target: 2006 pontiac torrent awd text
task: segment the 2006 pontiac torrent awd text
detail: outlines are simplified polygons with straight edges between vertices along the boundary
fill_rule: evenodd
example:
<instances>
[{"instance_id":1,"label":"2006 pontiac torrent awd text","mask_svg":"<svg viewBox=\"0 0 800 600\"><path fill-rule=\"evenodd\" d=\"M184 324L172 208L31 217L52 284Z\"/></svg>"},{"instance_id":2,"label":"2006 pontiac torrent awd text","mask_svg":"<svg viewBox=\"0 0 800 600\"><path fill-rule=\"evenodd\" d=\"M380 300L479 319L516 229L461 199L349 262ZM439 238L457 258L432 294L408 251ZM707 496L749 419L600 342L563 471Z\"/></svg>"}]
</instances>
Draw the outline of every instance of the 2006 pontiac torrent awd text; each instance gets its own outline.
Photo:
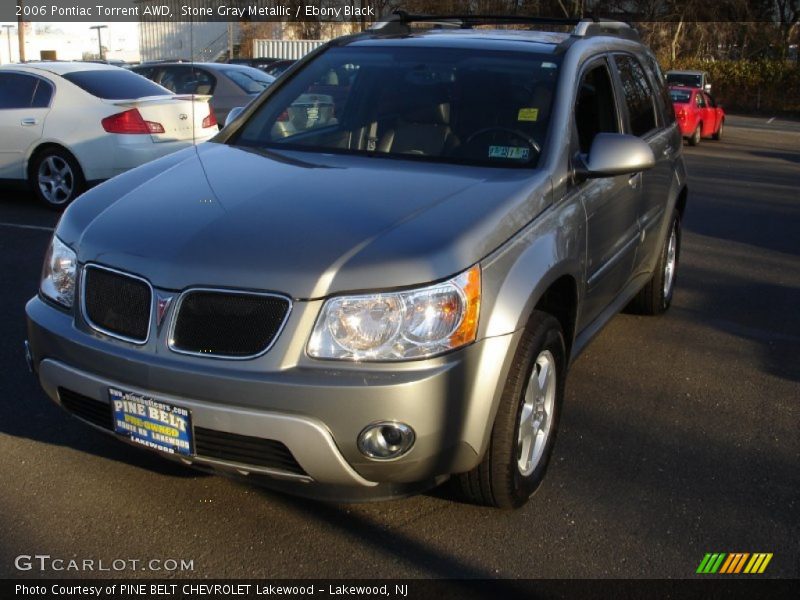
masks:
<instances>
[{"instance_id":1,"label":"2006 pontiac torrent awd text","mask_svg":"<svg viewBox=\"0 0 800 600\"><path fill-rule=\"evenodd\" d=\"M91 189L65 210L47 253L39 292L28 304L28 360L48 395L75 416L101 430L187 464L242 476L297 494L339 500L397 497L456 477L470 501L498 507L522 506L540 484L553 450L569 365L603 325L624 307L642 314L661 314L673 299L687 189L680 134L657 61L627 24L576 20L571 32L473 28L480 19L454 18L431 27L424 18L400 14L364 33L331 41L300 62L233 119L213 140L151 162Z\"/></svg>"}]
</instances>

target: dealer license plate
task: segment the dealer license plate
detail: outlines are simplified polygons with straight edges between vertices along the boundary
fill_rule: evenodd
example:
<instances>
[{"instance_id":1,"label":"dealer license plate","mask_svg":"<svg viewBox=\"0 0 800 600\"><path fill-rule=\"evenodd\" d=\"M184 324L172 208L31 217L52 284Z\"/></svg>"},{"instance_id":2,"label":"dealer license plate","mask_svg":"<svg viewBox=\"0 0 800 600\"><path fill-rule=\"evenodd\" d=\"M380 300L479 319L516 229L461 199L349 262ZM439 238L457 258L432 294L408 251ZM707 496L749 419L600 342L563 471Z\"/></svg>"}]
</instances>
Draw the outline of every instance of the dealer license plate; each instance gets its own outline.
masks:
<instances>
[{"instance_id":1,"label":"dealer license plate","mask_svg":"<svg viewBox=\"0 0 800 600\"><path fill-rule=\"evenodd\" d=\"M108 388L113 410L115 432L151 449L174 454L192 455L192 433L190 412L186 409L166 403L144 395L112 388Z\"/></svg>"}]
</instances>

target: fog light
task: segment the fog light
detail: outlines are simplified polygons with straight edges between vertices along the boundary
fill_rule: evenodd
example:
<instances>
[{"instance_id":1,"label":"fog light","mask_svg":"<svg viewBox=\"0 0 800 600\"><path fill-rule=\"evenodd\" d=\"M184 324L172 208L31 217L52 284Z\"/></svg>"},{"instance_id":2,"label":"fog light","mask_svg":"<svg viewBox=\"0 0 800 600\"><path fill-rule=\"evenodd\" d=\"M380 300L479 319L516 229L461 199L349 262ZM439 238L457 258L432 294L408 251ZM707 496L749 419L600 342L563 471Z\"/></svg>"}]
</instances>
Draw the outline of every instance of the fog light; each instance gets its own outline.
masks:
<instances>
[{"instance_id":1,"label":"fog light","mask_svg":"<svg viewBox=\"0 0 800 600\"><path fill-rule=\"evenodd\" d=\"M414 430L406 424L394 422L379 422L368 425L358 436L358 449L365 455L371 458L384 460L398 458L410 450L415 440Z\"/></svg>"}]
</instances>

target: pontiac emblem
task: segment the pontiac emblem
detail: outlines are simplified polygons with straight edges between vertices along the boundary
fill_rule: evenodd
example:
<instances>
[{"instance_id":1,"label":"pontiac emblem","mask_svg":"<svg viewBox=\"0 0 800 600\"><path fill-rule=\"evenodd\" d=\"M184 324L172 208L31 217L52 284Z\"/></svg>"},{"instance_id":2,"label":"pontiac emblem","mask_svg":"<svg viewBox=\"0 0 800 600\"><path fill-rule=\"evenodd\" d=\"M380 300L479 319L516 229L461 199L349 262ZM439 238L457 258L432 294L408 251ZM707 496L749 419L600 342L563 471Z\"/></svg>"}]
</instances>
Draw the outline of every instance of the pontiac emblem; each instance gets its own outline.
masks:
<instances>
[{"instance_id":1,"label":"pontiac emblem","mask_svg":"<svg viewBox=\"0 0 800 600\"><path fill-rule=\"evenodd\" d=\"M165 315L173 299L173 296L164 296L158 295L157 300L157 315L156 313L157 320L156 327L160 327L163 321Z\"/></svg>"}]
</instances>

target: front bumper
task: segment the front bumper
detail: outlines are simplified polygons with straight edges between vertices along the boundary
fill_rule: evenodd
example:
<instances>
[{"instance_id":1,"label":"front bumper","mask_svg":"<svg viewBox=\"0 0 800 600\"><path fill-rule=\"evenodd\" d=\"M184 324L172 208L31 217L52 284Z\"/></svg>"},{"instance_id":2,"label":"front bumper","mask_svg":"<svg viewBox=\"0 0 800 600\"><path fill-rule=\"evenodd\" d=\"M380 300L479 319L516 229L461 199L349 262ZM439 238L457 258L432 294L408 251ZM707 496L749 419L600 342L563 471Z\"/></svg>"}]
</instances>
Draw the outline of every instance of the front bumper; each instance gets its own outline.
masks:
<instances>
[{"instance_id":1,"label":"front bumper","mask_svg":"<svg viewBox=\"0 0 800 600\"><path fill-rule=\"evenodd\" d=\"M278 342L266 356L253 361L230 361L184 356L168 351L164 340L157 337L149 345L139 348L90 330L78 315L67 314L34 297L26 306L32 363L47 394L60 405L59 387L108 405L108 387L122 388L191 410L193 426L234 434L275 440L285 444L304 472L304 476L237 461L221 461L200 455L189 458L193 464L248 474L260 474L285 480L353 488L370 488L380 484L405 484L428 481L475 467L484 452L518 333L485 339L458 351L434 359L398 364L346 364L292 357L292 350L303 346L320 302L297 303ZM358 433L368 424L389 419L409 424L416 432L416 441L409 453L390 461L374 460L362 455L357 446Z\"/></svg>"}]
</instances>

